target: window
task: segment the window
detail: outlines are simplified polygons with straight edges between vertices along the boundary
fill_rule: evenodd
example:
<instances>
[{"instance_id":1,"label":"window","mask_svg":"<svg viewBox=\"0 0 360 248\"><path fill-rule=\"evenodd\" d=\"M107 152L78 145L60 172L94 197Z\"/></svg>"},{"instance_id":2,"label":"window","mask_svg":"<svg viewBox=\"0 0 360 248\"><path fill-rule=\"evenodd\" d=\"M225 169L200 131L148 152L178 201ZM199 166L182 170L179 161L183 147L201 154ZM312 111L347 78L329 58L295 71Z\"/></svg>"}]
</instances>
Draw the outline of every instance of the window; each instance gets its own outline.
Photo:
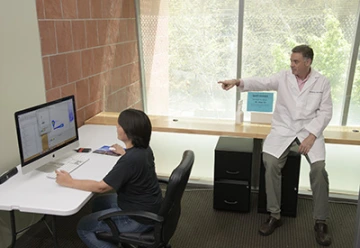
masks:
<instances>
[{"instance_id":1,"label":"window","mask_svg":"<svg viewBox=\"0 0 360 248\"><path fill-rule=\"evenodd\" d=\"M147 112L151 114L175 116L184 116L212 118L234 118L235 94L224 92L216 82L224 78L235 78L237 67L238 25L238 0L214 1L203 1L183 0L159 1L147 0L140 2L140 15L142 35L141 35L143 51L147 101ZM151 13L148 5L152 5L151 9L158 8L157 13Z\"/></svg>"},{"instance_id":2,"label":"window","mask_svg":"<svg viewBox=\"0 0 360 248\"><path fill-rule=\"evenodd\" d=\"M238 77L267 76L290 67L289 57L292 48L299 44L310 44L315 52L313 67L329 78L332 86L332 94L334 106L332 125L340 125L345 97L351 57L358 24L359 0L306 0L302 1L280 0L249 1L243 0L227 0L223 1L211 0L141 0L140 5L140 17L144 76L146 85L148 114L176 116L186 116L210 118L234 119L236 96L235 92L225 92L217 84L218 80ZM348 118L348 125L359 125L359 120L356 114L360 109L360 91L359 54L354 79L351 83L352 89ZM242 98L246 99L246 93L242 93Z\"/></svg>"}]
</instances>

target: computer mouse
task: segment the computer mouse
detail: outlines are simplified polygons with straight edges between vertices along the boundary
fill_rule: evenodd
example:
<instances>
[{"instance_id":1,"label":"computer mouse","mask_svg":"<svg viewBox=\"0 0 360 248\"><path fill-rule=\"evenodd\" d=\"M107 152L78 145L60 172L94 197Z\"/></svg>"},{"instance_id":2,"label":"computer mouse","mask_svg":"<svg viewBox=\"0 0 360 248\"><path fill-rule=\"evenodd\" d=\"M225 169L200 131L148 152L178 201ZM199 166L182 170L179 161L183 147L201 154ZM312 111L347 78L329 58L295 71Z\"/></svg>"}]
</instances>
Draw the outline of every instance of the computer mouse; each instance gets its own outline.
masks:
<instances>
[{"instance_id":1,"label":"computer mouse","mask_svg":"<svg viewBox=\"0 0 360 248\"><path fill-rule=\"evenodd\" d=\"M112 151L116 151L116 148L114 147L109 147L109 150Z\"/></svg>"}]
</instances>

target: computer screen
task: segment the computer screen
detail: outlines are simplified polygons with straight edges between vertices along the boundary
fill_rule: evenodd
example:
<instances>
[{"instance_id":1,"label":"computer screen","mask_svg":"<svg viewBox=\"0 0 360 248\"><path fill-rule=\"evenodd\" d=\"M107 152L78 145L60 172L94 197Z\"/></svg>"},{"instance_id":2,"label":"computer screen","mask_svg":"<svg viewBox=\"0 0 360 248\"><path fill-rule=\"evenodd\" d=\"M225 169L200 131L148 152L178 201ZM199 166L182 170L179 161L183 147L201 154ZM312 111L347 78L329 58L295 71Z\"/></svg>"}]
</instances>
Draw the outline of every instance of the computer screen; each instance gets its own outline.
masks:
<instances>
[{"instance_id":1,"label":"computer screen","mask_svg":"<svg viewBox=\"0 0 360 248\"><path fill-rule=\"evenodd\" d=\"M70 151L78 147L79 146L75 103L74 96L69 96L57 100L18 111L15 114L15 118L17 135L22 171L24 174L36 169L50 162L60 158Z\"/></svg>"}]
</instances>

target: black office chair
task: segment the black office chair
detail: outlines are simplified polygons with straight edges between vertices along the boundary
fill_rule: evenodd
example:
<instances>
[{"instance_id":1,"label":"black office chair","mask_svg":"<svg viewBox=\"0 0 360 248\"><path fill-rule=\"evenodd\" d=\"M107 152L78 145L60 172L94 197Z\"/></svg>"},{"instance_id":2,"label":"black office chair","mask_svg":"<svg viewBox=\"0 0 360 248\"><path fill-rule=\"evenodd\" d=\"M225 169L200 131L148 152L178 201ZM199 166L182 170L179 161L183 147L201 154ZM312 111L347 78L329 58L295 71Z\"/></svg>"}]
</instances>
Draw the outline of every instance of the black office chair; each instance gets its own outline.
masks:
<instances>
[{"instance_id":1,"label":"black office chair","mask_svg":"<svg viewBox=\"0 0 360 248\"><path fill-rule=\"evenodd\" d=\"M110 228L112 232L95 232L97 238L103 240L117 244L121 244L121 247L132 247L161 248L172 248L168 243L175 231L178 223L181 212L181 199L189 178L194 161L194 152L190 150L186 150L179 165L174 169L168 181L164 199L162 205L158 214L142 211L120 211L104 215L98 218L99 221L105 221ZM154 221L154 227L152 230L142 233L120 233L111 218L118 215L139 216Z\"/></svg>"}]
</instances>

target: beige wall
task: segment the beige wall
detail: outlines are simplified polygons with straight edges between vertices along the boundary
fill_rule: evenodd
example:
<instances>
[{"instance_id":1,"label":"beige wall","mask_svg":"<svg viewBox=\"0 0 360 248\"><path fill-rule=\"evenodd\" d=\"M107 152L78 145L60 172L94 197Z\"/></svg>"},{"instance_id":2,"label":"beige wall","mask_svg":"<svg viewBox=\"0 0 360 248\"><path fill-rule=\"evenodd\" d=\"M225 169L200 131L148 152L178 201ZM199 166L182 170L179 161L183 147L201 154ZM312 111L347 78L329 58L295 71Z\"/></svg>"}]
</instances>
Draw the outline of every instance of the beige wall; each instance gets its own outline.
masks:
<instances>
[{"instance_id":1,"label":"beige wall","mask_svg":"<svg viewBox=\"0 0 360 248\"><path fill-rule=\"evenodd\" d=\"M16 111L45 101L45 88L43 76L39 34L36 16L35 1L0 1L0 32L1 36L0 41L0 83L1 87L0 94L1 122L0 135L1 133L0 166L0 173L19 164L19 159L15 129L14 114Z\"/></svg>"},{"instance_id":2,"label":"beige wall","mask_svg":"<svg viewBox=\"0 0 360 248\"><path fill-rule=\"evenodd\" d=\"M39 33L36 12L35 1L22 1L2 0L0 3L0 105L1 112L0 145L0 173L18 165L19 159L15 129L14 112L32 105L45 102L45 88L43 75ZM0 247L7 247L10 242L9 216L8 212L0 211ZM34 215L26 215L22 214L20 220L19 227L33 221Z\"/></svg>"}]
</instances>

